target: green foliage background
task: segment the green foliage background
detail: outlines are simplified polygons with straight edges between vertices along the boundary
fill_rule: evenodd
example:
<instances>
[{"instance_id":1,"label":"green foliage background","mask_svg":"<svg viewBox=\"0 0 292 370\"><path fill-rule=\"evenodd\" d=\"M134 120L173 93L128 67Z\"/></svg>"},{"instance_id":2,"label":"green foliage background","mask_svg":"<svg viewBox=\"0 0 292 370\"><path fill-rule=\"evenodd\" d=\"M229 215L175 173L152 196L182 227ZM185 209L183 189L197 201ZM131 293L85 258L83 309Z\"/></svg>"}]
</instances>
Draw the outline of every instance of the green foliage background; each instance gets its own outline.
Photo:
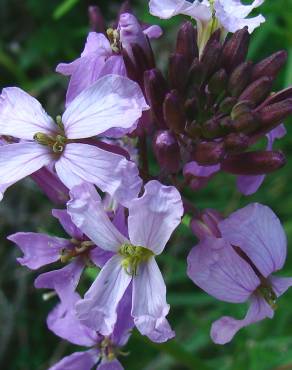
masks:
<instances>
[{"instance_id":1,"label":"green foliage background","mask_svg":"<svg viewBox=\"0 0 292 370\"><path fill-rule=\"evenodd\" d=\"M208 296L192 284L185 274L187 252L196 241L189 231L186 220L175 235L167 253L158 258L168 286L168 300L171 305L170 321L178 334L175 340L163 345L153 344L135 332L126 349L130 355L121 359L126 370L205 370L209 369L232 370L292 370L292 290L279 300L274 320L266 320L241 331L230 344L223 347L212 344L209 337L209 331L212 321L223 315L233 315L239 318L243 316L246 307L219 302ZM32 287L36 274L18 266L15 259L20 253L4 238L10 233L18 231L34 231L54 233L61 236L63 232L50 215L50 204L29 179L9 190L5 199L0 205L0 234L1 238L0 259L0 366L1 370L44 370L63 356L79 349L59 340L47 331L45 323L46 315L55 303L54 299L43 302L42 293ZM79 0L0 0L0 86L19 86L33 94L43 102L51 114L56 115L63 109L66 80L53 72L59 61L70 61L80 54L88 30L87 10L88 2ZM194 203L199 208L211 207L218 209L226 214L243 205L255 201L269 205L280 216L288 235L289 245L287 262L281 275L292 276L292 173L291 169L292 151L292 131L289 126L292 122L287 122L288 135L276 145L287 154L288 163L283 169L268 177L258 194L247 198L243 197L236 191L234 177L219 174L203 191L190 195ZM278 89L292 85L292 0L266 0L260 11L266 16L267 22L251 36L250 59L255 61L279 49L288 49L289 59L275 86ZM163 39L153 44L159 58L160 66L165 67L168 53L173 49L175 32L181 19L177 18L170 21L160 21L147 13L147 1L133 1L137 13L144 21L161 24L165 31ZM115 17L120 1L102 1L95 2L102 8L109 23ZM87 270L88 285L95 272Z\"/></svg>"}]
</instances>

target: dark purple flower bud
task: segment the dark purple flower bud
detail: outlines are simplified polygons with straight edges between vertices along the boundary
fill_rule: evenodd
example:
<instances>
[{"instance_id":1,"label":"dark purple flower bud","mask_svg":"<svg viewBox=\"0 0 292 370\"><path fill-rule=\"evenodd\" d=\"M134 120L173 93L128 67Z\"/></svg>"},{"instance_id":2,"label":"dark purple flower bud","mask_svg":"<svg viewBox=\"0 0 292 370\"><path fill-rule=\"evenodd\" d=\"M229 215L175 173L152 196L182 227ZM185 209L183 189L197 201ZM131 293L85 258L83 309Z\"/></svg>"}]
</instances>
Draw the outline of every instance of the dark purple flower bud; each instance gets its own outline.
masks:
<instances>
[{"instance_id":1,"label":"dark purple flower bud","mask_svg":"<svg viewBox=\"0 0 292 370\"><path fill-rule=\"evenodd\" d=\"M203 66L201 62L200 62L198 58L195 58L192 63L189 72L188 81L188 85L191 86L194 84L194 85L198 85L202 83L203 77Z\"/></svg>"},{"instance_id":2,"label":"dark purple flower bud","mask_svg":"<svg viewBox=\"0 0 292 370\"><path fill-rule=\"evenodd\" d=\"M244 114L252 112L251 111L251 106L249 101L242 101L238 103L233 107L233 108L231 112L231 117L232 119L236 119L240 116Z\"/></svg>"},{"instance_id":3,"label":"dark purple flower bud","mask_svg":"<svg viewBox=\"0 0 292 370\"><path fill-rule=\"evenodd\" d=\"M249 32L246 27L236 32L225 42L222 53L222 64L229 72L233 70L237 66L242 63L245 59L247 55L250 38Z\"/></svg>"},{"instance_id":4,"label":"dark purple flower bud","mask_svg":"<svg viewBox=\"0 0 292 370\"><path fill-rule=\"evenodd\" d=\"M164 101L163 106L164 118L166 123L168 127L176 133L182 133L184 130L186 122L186 117L185 115L183 103L181 98L176 90L173 90L167 94Z\"/></svg>"},{"instance_id":5,"label":"dark purple flower bud","mask_svg":"<svg viewBox=\"0 0 292 370\"><path fill-rule=\"evenodd\" d=\"M283 50L275 53L256 64L253 69L252 74L252 79L255 80L260 78L261 77L267 76L273 79L274 79L282 67L283 67L287 60L287 52Z\"/></svg>"},{"instance_id":6,"label":"dark purple flower bud","mask_svg":"<svg viewBox=\"0 0 292 370\"><path fill-rule=\"evenodd\" d=\"M229 156L224 159L221 164L221 168L223 171L231 173L237 175L262 175L273 172L279 169L285 165L286 159L283 153L279 151L256 151L252 152L248 152Z\"/></svg>"},{"instance_id":7,"label":"dark purple flower bud","mask_svg":"<svg viewBox=\"0 0 292 370\"><path fill-rule=\"evenodd\" d=\"M207 78L214 73L217 68L218 70L218 62L220 58L222 47L221 43L215 39L213 39L208 41L205 47L201 58L201 62L203 69L203 76L205 80Z\"/></svg>"},{"instance_id":8,"label":"dark purple flower bud","mask_svg":"<svg viewBox=\"0 0 292 370\"><path fill-rule=\"evenodd\" d=\"M178 90L179 92L183 92L185 88L187 83L189 70L188 69L188 62L185 56L181 54L175 53L170 56L169 63L169 76L170 84L171 88Z\"/></svg>"},{"instance_id":9,"label":"dark purple flower bud","mask_svg":"<svg viewBox=\"0 0 292 370\"><path fill-rule=\"evenodd\" d=\"M194 120L194 121L186 123L185 131L188 135L190 137L194 139L197 139L202 136L202 129L200 125Z\"/></svg>"},{"instance_id":10,"label":"dark purple flower bud","mask_svg":"<svg viewBox=\"0 0 292 370\"><path fill-rule=\"evenodd\" d=\"M124 0L120 7L119 11L119 15L123 14L124 13L132 13L132 8L129 0L126 0L125 2Z\"/></svg>"},{"instance_id":11,"label":"dark purple flower bud","mask_svg":"<svg viewBox=\"0 0 292 370\"><path fill-rule=\"evenodd\" d=\"M255 106L262 102L269 94L271 90L273 82L269 77L261 77L261 78L255 81L246 88L239 97L239 101L249 101L253 107L254 106Z\"/></svg>"},{"instance_id":12,"label":"dark purple flower bud","mask_svg":"<svg viewBox=\"0 0 292 370\"><path fill-rule=\"evenodd\" d=\"M246 133L246 134L254 132L259 126L259 118L257 113L253 112L250 111L240 115L235 119L233 125L236 131Z\"/></svg>"},{"instance_id":13,"label":"dark purple flower bud","mask_svg":"<svg viewBox=\"0 0 292 370\"><path fill-rule=\"evenodd\" d=\"M208 83L208 89L211 93L215 94L219 94L225 91L227 83L227 74L225 70L224 69L220 69L211 77Z\"/></svg>"},{"instance_id":14,"label":"dark purple flower bud","mask_svg":"<svg viewBox=\"0 0 292 370\"><path fill-rule=\"evenodd\" d=\"M217 238L221 238L221 234L218 227L218 223L223 220L223 216L217 211L212 209L205 209L205 210L201 212L192 219L190 225L192 231L199 240L201 240L209 236L213 236Z\"/></svg>"},{"instance_id":15,"label":"dark purple flower bud","mask_svg":"<svg viewBox=\"0 0 292 370\"><path fill-rule=\"evenodd\" d=\"M201 143L197 144L192 154L192 159L199 163L197 164L204 165L211 165L219 163L221 161L225 154L224 144L215 142L203 142L205 143Z\"/></svg>"},{"instance_id":16,"label":"dark purple flower bud","mask_svg":"<svg viewBox=\"0 0 292 370\"><path fill-rule=\"evenodd\" d=\"M244 62L235 68L230 77L228 84L228 89L232 96L238 97L247 86L249 83L251 79L252 63L250 62Z\"/></svg>"},{"instance_id":17,"label":"dark purple flower bud","mask_svg":"<svg viewBox=\"0 0 292 370\"><path fill-rule=\"evenodd\" d=\"M102 14L98 6L89 6L88 11L89 20L91 32L92 31L99 33L104 33L105 35L106 28L104 19Z\"/></svg>"},{"instance_id":18,"label":"dark purple flower bud","mask_svg":"<svg viewBox=\"0 0 292 370\"><path fill-rule=\"evenodd\" d=\"M183 24L180 28L177 36L176 51L176 52L185 56L189 66L190 66L194 58L198 57L199 54L197 44L197 32L192 23L188 21Z\"/></svg>"},{"instance_id":19,"label":"dark purple flower bud","mask_svg":"<svg viewBox=\"0 0 292 370\"><path fill-rule=\"evenodd\" d=\"M180 165L180 149L177 141L174 135L168 130L164 130L162 131L158 131L153 140L153 149L157 160L161 168L165 169L169 173L175 173L179 171Z\"/></svg>"},{"instance_id":20,"label":"dark purple flower bud","mask_svg":"<svg viewBox=\"0 0 292 370\"><path fill-rule=\"evenodd\" d=\"M188 120L191 121L193 121L194 120L196 115L198 111L198 101L196 97L192 97L194 98L187 99L184 106L186 115Z\"/></svg>"},{"instance_id":21,"label":"dark purple flower bud","mask_svg":"<svg viewBox=\"0 0 292 370\"><path fill-rule=\"evenodd\" d=\"M226 97L220 104L219 109L222 113L229 114L230 114L234 106L237 102L237 99L234 97Z\"/></svg>"},{"instance_id":22,"label":"dark purple flower bud","mask_svg":"<svg viewBox=\"0 0 292 370\"><path fill-rule=\"evenodd\" d=\"M164 120L163 111L163 103L166 95L168 91L167 83L164 78L161 72L157 69L152 69L144 72L144 80L145 92L147 100L151 107L153 115L158 127L163 129L166 128L166 124Z\"/></svg>"},{"instance_id":23,"label":"dark purple flower bud","mask_svg":"<svg viewBox=\"0 0 292 370\"><path fill-rule=\"evenodd\" d=\"M219 137L221 136L223 130L221 125L220 124L220 119L216 117L214 117L206 121L202 126L202 133L205 138L209 139Z\"/></svg>"},{"instance_id":24,"label":"dark purple flower bud","mask_svg":"<svg viewBox=\"0 0 292 370\"><path fill-rule=\"evenodd\" d=\"M257 111L262 109L263 107L274 104L275 103L281 102L281 101L292 98L292 87L288 87L288 88L282 90L276 93L271 94L261 105L256 108Z\"/></svg>"},{"instance_id":25,"label":"dark purple flower bud","mask_svg":"<svg viewBox=\"0 0 292 370\"><path fill-rule=\"evenodd\" d=\"M237 152L241 152L247 149L249 145L249 137L246 135L242 133L230 133L224 140L225 147L227 152L232 152L236 153Z\"/></svg>"}]
</instances>

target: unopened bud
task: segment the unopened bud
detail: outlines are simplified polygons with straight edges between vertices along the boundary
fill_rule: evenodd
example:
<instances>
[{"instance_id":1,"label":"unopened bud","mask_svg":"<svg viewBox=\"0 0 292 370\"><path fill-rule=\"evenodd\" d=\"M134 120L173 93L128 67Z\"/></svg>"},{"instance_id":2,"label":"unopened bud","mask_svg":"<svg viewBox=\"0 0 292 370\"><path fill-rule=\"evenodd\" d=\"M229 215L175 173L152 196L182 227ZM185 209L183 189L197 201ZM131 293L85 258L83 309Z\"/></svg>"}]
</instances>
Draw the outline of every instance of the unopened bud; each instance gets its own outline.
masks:
<instances>
[{"instance_id":1,"label":"unopened bud","mask_svg":"<svg viewBox=\"0 0 292 370\"><path fill-rule=\"evenodd\" d=\"M198 57L199 54L197 44L197 32L192 23L188 21L183 24L180 28L178 32L177 39L176 48L176 52L185 56L189 66L190 66L194 58Z\"/></svg>"},{"instance_id":2,"label":"unopened bud","mask_svg":"<svg viewBox=\"0 0 292 370\"><path fill-rule=\"evenodd\" d=\"M210 92L215 94L219 94L225 91L227 83L227 75L225 70L223 69L221 69L215 73L210 79L208 85L208 89Z\"/></svg>"},{"instance_id":3,"label":"unopened bud","mask_svg":"<svg viewBox=\"0 0 292 370\"><path fill-rule=\"evenodd\" d=\"M188 64L187 60L185 56L181 54L175 53L170 56L169 63L169 78L171 86L171 88L178 90L179 92L183 92L185 88L188 78Z\"/></svg>"},{"instance_id":4,"label":"unopened bud","mask_svg":"<svg viewBox=\"0 0 292 370\"><path fill-rule=\"evenodd\" d=\"M180 149L177 141L174 135L168 130L164 130L162 131L158 131L154 138L153 143L153 147L156 158L161 168L165 170L170 173L175 173L179 171L180 165Z\"/></svg>"},{"instance_id":5,"label":"unopened bud","mask_svg":"<svg viewBox=\"0 0 292 370\"><path fill-rule=\"evenodd\" d=\"M164 120L163 111L163 103L168 90L167 83L162 74L158 69L152 69L144 72L144 80L145 92L147 100L151 107L153 115L159 128L166 128L166 124Z\"/></svg>"},{"instance_id":6,"label":"unopened bud","mask_svg":"<svg viewBox=\"0 0 292 370\"><path fill-rule=\"evenodd\" d=\"M255 81L246 88L242 93L239 98L239 101L249 101L253 107L257 106L260 103L268 96L271 90L273 82L269 77L261 77L261 78Z\"/></svg>"},{"instance_id":7,"label":"unopened bud","mask_svg":"<svg viewBox=\"0 0 292 370\"><path fill-rule=\"evenodd\" d=\"M253 112L247 112L243 114L242 114L235 119L233 124L236 131L246 133L246 134L254 132L259 126L259 119L258 114L257 114Z\"/></svg>"},{"instance_id":8,"label":"unopened bud","mask_svg":"<svg viewBox=\"0 0 292 370\"><path fill-rule=\"evenodd\" d=\"M168 127L172 130L177 133L180 133L184 131L186 120L183 103L181 98L176 90L172 90L171 92L166 95L163 105L164 119Z\"/></svg>"},{"instance_id":9,"label":"unopened bud","mask_svg":"<svg viewBox=\"0 0 292 370\"><path fill-rule=\"evenodd\" d=\"M222 46L220 42L219 42L215 39L211 40L209 40L204 49L201 59L201 63L203 67L203 76L205 79L211 76L217 68L218 67L218 63L221 53Z\"/></svg>"},{"instance_id":10,"label":"unopened bud","mask_svg":"<svg viewBox=\"0 0 292 370\"><path fill-rule=\"evenodd\" d=\"M201 143L197 144L192 154L192 159L199 163L201 165L210 165L217 164L221 161L225 154L224 145L225 144L213 142L204 142L206 143Z\"/></svg>"},{"instance_id":11,"label":"unopened bud","mask_svg":"<svg viewBox=\"0 0 292 370\"><path fill-rule=\"evenodd\" d=\"M190 86L195 85L199 85L202 83L203 79L203 66L201 62L200 62L198 58L195 58L192 63L189 72L188 81L188 85Z\"/></svg>"},{"instance_id":12,"label":"unopened bud","mask_svg":"<svg viewBox=\"0 0 292 370\"><path fill-rule=\"evenodd\" d=\"M205 209L205 210L201 212L196 216L193 218L190 224L191 229L198 239L201 240L205 238L205 237L212 236L217 238L221 238L221 234L218 227L218 223L223 220L223 216L217 211L212 209Z\"/></svg>"},{"instance_id":13,"label":"unopened bud","mask_svg":"<svg viewBox=\"0 0 292 370\"><path fill-rule=\"evenodd\" d=\"M248 152L229 156L224 159L221 164L221 167L223 171L237 175L262 175L273 172L279 169L285 165L286 159L283 153L279 151L255 151L253 152Z\"/></svg>"},{"instance_id":14,"label":"unopened bud","mask_svg":"<svg viewBox=\"0 0 292 370\"><path fill-rule=\"evenodd\" d=\"M236 32L225 42L222 53L222 63L226 70L230 72L237 66L242 63L245 59L247 55L250 37L247 27L246 27Z\"/></svg>"},{"instance_id":15,"label":"unopened bud","mask_svg":"<svg viewBox=\"0 0 292 370\"><path fill-rule=\"evenodd\" d=\"M220 104L219 109L222 113L229 114L231 113L232 109L236 103L237 101L237 99L233 97L226 97Z\"/></svg>"},{"instance_id":16,"label":"unopened bud","mask_svg":"<svg viewBox=\"0 0 292 370\"><path fill-rule=\"evenodd\" d=\"M235 68L230 77L228 84L228 89L232 96L238 97L247 86L249 83L251 78L252 64L251 62L244 62Z\"/></svg>"},{"instance_id":17,"label":"unopened bud","mask_svg":"<svg viewBox=\"0 0 292 370\"><path fill-rule=\"evenodd\" d=\"M185 111L187 118L189 121L193 121L194 120L196 115L198 111L198 101L196 97L195 97L188 99L185 103L184 108L185 106Z\"/></svg>"},{"instance_id":18,"label":"unopened bud","mask_svg":"<svg viewBox=\"0 0 292 370\"><path fill-rule=\"evenodd\" d=\"M240 116L244 114L252 112L251 111L251 106L249 101L242 101L238 103L233 107L233 108L231 112L231 118L234 120L238 118Z\"/></svg>"},{"instance_id":19,"label":"unopened bud","mask_svg":"<svg viewBox=\"0 0 292 370\"><path fill-rule=\"evenodd\" d=\"M232 153L241 152L247 149L249 144L249 137L246 135L242 133L230 133L224 140L226 150L229 152L234 152Z\"/></svg>"},{"instance_id":20,"label":"unopened bud","mask_svg":"<svg viewBox=\"0 0 292 370\"><path fill-rule=\"evenodd\" d=\"M101 12L98 6L89 6L88 11L89 20L91 32L92 31L100 33L105 33L105 28L106 30L105 23L105 22Z\"/></svg>"},{"instance_id":21,"label":"unopened bud","mask_svg":"<svg viewBox=\"0 0 292 370\"><path fill-rule=\"evenodd\" d=\"M292 87L288 87L288 88L282 90L276 93L272 93L261 105L256 108L257 111L262 109L263 107L286 100L287 99L292 99Z\"/></svg>"},{"instance_id":22,"label":"unopened bud","mask_svg":"<svg viewBox=\"0 0 292 370\"><path fill-rule=\"evenodd\" d=\"M274 79L282 67L283 67L287 60L287 52L283 50L275 53L256 64L253 69L252 74L252 78L253 80L258 79L261 77L267 76L273 79Z\"/></svg>"},{"instance_id":23,"label":"unopened bud","mask_svg":"<svg viewBox=\"0 0 292 370\"><path fill-rule=\"evenodd\" d=\"M202 133L205 138L210 139L218 137L220 137L222 133L222 126L220 125L220 121L218 118L214 117L206 121L202 126Z\"/></svg>"}]
</instances>

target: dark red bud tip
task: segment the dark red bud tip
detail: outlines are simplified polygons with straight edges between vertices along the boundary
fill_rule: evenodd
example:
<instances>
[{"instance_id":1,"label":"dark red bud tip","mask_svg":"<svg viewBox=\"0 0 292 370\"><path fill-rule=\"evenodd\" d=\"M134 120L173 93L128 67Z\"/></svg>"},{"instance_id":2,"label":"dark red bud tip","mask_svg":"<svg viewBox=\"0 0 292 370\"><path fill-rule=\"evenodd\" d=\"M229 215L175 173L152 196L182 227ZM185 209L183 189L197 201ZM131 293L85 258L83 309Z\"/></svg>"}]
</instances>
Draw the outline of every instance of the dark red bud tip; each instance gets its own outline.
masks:
<instances>
[{"instance_id":1,"label":"dark red bud tip","mask_svg":"<svg viewBox=\"0 0 292 370\"><path fill-rule=\"evenodd\" d=\"M283 167L286 163L286 159L283 153L279 151L255 151L253 152L248 152L229 156L222 161L221 166L222 170L226 172L231 173L235 175L262 175L270 173L275 171Z\"/></svg>"},{"instance_id":2,"label":"dark red bud tip","mask_svg":"<svg viewBox=\"0 0 292 370\"><path fill-rule=\"evenodd\" d=\"M217 164L221 161L225 154L224 145L225 144L213 142L207 142L205 143L199 143L196 147L192 154L192 159L199 163L197 164L204 165L212 165Z\"/></svg>"},{"instance_id":3,"label":"dark red bud tip","mask_svg":"<svg viewBox=\"0 0 292 370\"><path fill-rule=\"evenodd\" d=\"M100 33L105 33L105 22L102 14L98 6L89 6L88 9L89 22L91 31L94 31Z\"/></svg>"},{"instance_id":4,"label":"dark red bud tip","mask_svg":"<svg viewBox=\"0 0 292 370\"><path fill-rule=\"evenodd\" d=\"M175 173L179 171L180 165L180 149L177 141L174 135L168 130L164 130L162 131L158 131L153 140L153 150L160 167L170 173Z\"/></svg>"},{"instance_id":5,"label":"dark red bud tip","mask_svg":"<svg viewBox=\"0 0 292 370\"><path fill-rule=\"evenodd\" d=\"M176 48L176 52L185 56L188 63L189 66L195 58L199 55L197 44L197 32L192 23L188 21L183 24L180 28L178 32L177 39Z\"/></svg>"},{"instance_id":6,"label":"dark red bud tip","mask_svg":"<svg viewBox=\"0 0 292 370\"><path fill-rule=\"evenodd\" d=\"M254 80L264 76L267 76L271 78L275 78L277 74L287 61L287 52L283 50L275 53L256 64L253 69L252 75L252 79Z\"/></svg>"},{"instance_id":7,"label":"dark red bud tip","mask_svg":"<svg viewBox=\"0 0 292 370\"><path fill-rule=\"evenodd\" d=\"M188 66L188 62L185 56L181 54L175 53L170 56L169 63L169 78L171 86L171 88L178 90L179 92L183 92L185 88L187 83L189 70Z\"/></svg>"},{"instance_id":8,"label":"dark red bud tip","mask_svg":"<svg viewBox=\"0 0 292 370\"><path fill-rule=\"evenodd\" d=\"M152 69L144 72L144 82L145 92L147 100L151 107L154 120L155 118L156 123L159 128L166 128L166 124L164 120L163 113L163 102L168 90L167 83L162 74L158 69Z\"/></svg>"},{"instance_id":9,"label":"dark red bud tip","mask_svg":"<svg viewBox=\"0 0 292 370\"><path fill-rule=\"evenodd\" d=\"M180 96L176 90L172 90L171 92L166 95L163 105L164 119L168 127L172 130L177 133L182 133L184 130L186 122L186 118L183 104L182 100Z\"/></svg>"},{"instance_id":10,"label":"dark red bud tip","mask_svg":"<svg viewBox=\"0 0 292 370\"><path fill-rule=\"evenodd\" d=\"M252 63L250 62L244 62L235 68L230 77L228 84L228 89L232 96L234 96L238 97L247 86L249 83L251 79Z\"/></svg>"},{"instance_id":11,"label":"dark red bud tip","mask_svg":"<svg viewBox=\"0 0 292 370\"><path fill-rule=\"evenodd\" d=\"M276 93L272 93L261 105L256 108L257 111L262 109L262 108L272 104L277 103L283 101L287 99L291 99L292 97L292 87L288 87L288 88L282 90Z\"/></svg>"},{"instance_id":12,"label":"dark red bud tip","mask_svg":"<svg viewBox=\"0 0 292 370\"><path fill-rule=\"evenodd\" d=\"M272 88L273 81L271 78L267 77L261 77L261 78L255 81L246 88L242 93L239 98L239 101L249 101L253 107L257 106L260 103L268 96Z\"/></svg>"},{"instance_id":13,"label":"dark red bud tip","mask_svg":"<svg viewBox=\"0 0 292 370\"><path fill-rule=\"evenodd\" d=\"M286 100L270 105L266 106L259 111L258 113L260 124L259 130L261 131L268 132L272 129L279 125L282 121L290 115L292 114L292 99L286 99Z\"/></svg>"},{"instance_id":14,"label":"dark red bud tip","mask_svg":"<svg viewBox=\"0 0 292 370\"><path fill-rule=\"evenodd\" d=\"M204 79L209 78L215 71L218 67L218 64L221 53L222 47L221 43L215 39L211 40L209 40L204 49L201 59L201 63L203 67L203 75Z\"/></svg>"}]
</instances>

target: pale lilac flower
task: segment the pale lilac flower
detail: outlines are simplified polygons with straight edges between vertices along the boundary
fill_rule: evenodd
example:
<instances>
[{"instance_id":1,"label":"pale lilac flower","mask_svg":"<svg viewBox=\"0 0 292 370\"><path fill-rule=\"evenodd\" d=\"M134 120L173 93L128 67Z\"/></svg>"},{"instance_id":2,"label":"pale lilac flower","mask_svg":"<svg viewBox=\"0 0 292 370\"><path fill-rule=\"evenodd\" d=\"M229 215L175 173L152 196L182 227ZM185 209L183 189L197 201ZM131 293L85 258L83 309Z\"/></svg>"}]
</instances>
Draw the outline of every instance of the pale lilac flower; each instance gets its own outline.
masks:
<instances>
[{"instance_id":1,"label":"pale lilac flower","mask_svg":"<svg viewBox=\"0 0 292 370\"><path fill-rule=\"evenodd\" d=\"M62 301L52 310L48 316L47 321L48 328L55 334L61 338L66 340L76 345L89 348L87 351L77 352L63 358L59 362L52 366L49 370L91 370L94 365L97 365L96 370L122 370L123 368L117 358L120 353L120 348L124 346L127 342L134 324L133 320L129 313L131 308L131 290L128 288L118 307L117 313L118 319L113 331L110 336L105 337L90 329L84 325L78 320L74 306L80 297L76 292L71 292L70 300Z\"/></svg>"},{"instance_id":2,"label":"pale lilac flower","mask_svg":"<svg viewBox=\"0 0 292 370\"><path fill-rule=\"evenodd\" d=\"M46 113L37 100L18 88L9 88L3 89L0 99L0 135L9 135L21 139L20 142L0 146L0 186L14 183L48 165L54 165L57 174L66 187L70 188L85 181L95 184L103 191L109 193L121 203L126 202L137 195L140 189L141 183L136 165L132 162L128 161L121 155L106 151L95 145L88 145L84 139L103 134L111 128L120 128L127 132L131 132L135 127L137 120L148 107L139 86L134 82L124 77L113 75L109 75L100 79L92 86L82 92L67 108L61 119L57 119L57 124Z\"/></svg>"},{"instance_id":3,"label":"pale lilac flower","mask_svg":"<svg viewBox=\"0 0 292 370\"><path fill-rule=\"evenodd\" d=\"M115 254L105 265L82 301L76 305L78 316L82 323L104 335L109 335L112 331L117 319L117 307L131 281L133 285L133 293L131 314L139 331L155 342L163 342L175 336L166 319L169 310L169 306L166 301L166 288L159 268L155 260L155 256L161 253L174 230L180 222L183 212L183 208L180 195L174 187L163 186L158 181L151 181L146 184L143 196L132 201L128 206L129 210L128 225L129 238L127 238L118 231L110 221L103 209L101 200L98 194L90 184L85 184L75 187L71 191L71 199L68 204L68 211L74 223L92 240L105 250L110 251Z\"/></svg>"},{"instance_id":4,"label":"pale lilac flower","mask_svg":"<svg viewBox=\"0 0 292 370\"><path fill-rule=\"evenodd\" d=\"M225 316L213 323L211 331L211 337L216 344L227 344L240 329L250 324L261 320L267 317L273 318L276 298L283 294L292 284L292 278L283 278L272 275L283 267L286 257L287 242L285 233L278 218L271 209L266 206L255 203L247 206L233 213L226 219L217 223L222 237L218 238L208 236L202 239L198 245L193 248L188 257L188 275L197 285L216 298L227 302L238 303L250 300L250 307L244 319L240 320Z\"/></svg>"}]
</instances>

